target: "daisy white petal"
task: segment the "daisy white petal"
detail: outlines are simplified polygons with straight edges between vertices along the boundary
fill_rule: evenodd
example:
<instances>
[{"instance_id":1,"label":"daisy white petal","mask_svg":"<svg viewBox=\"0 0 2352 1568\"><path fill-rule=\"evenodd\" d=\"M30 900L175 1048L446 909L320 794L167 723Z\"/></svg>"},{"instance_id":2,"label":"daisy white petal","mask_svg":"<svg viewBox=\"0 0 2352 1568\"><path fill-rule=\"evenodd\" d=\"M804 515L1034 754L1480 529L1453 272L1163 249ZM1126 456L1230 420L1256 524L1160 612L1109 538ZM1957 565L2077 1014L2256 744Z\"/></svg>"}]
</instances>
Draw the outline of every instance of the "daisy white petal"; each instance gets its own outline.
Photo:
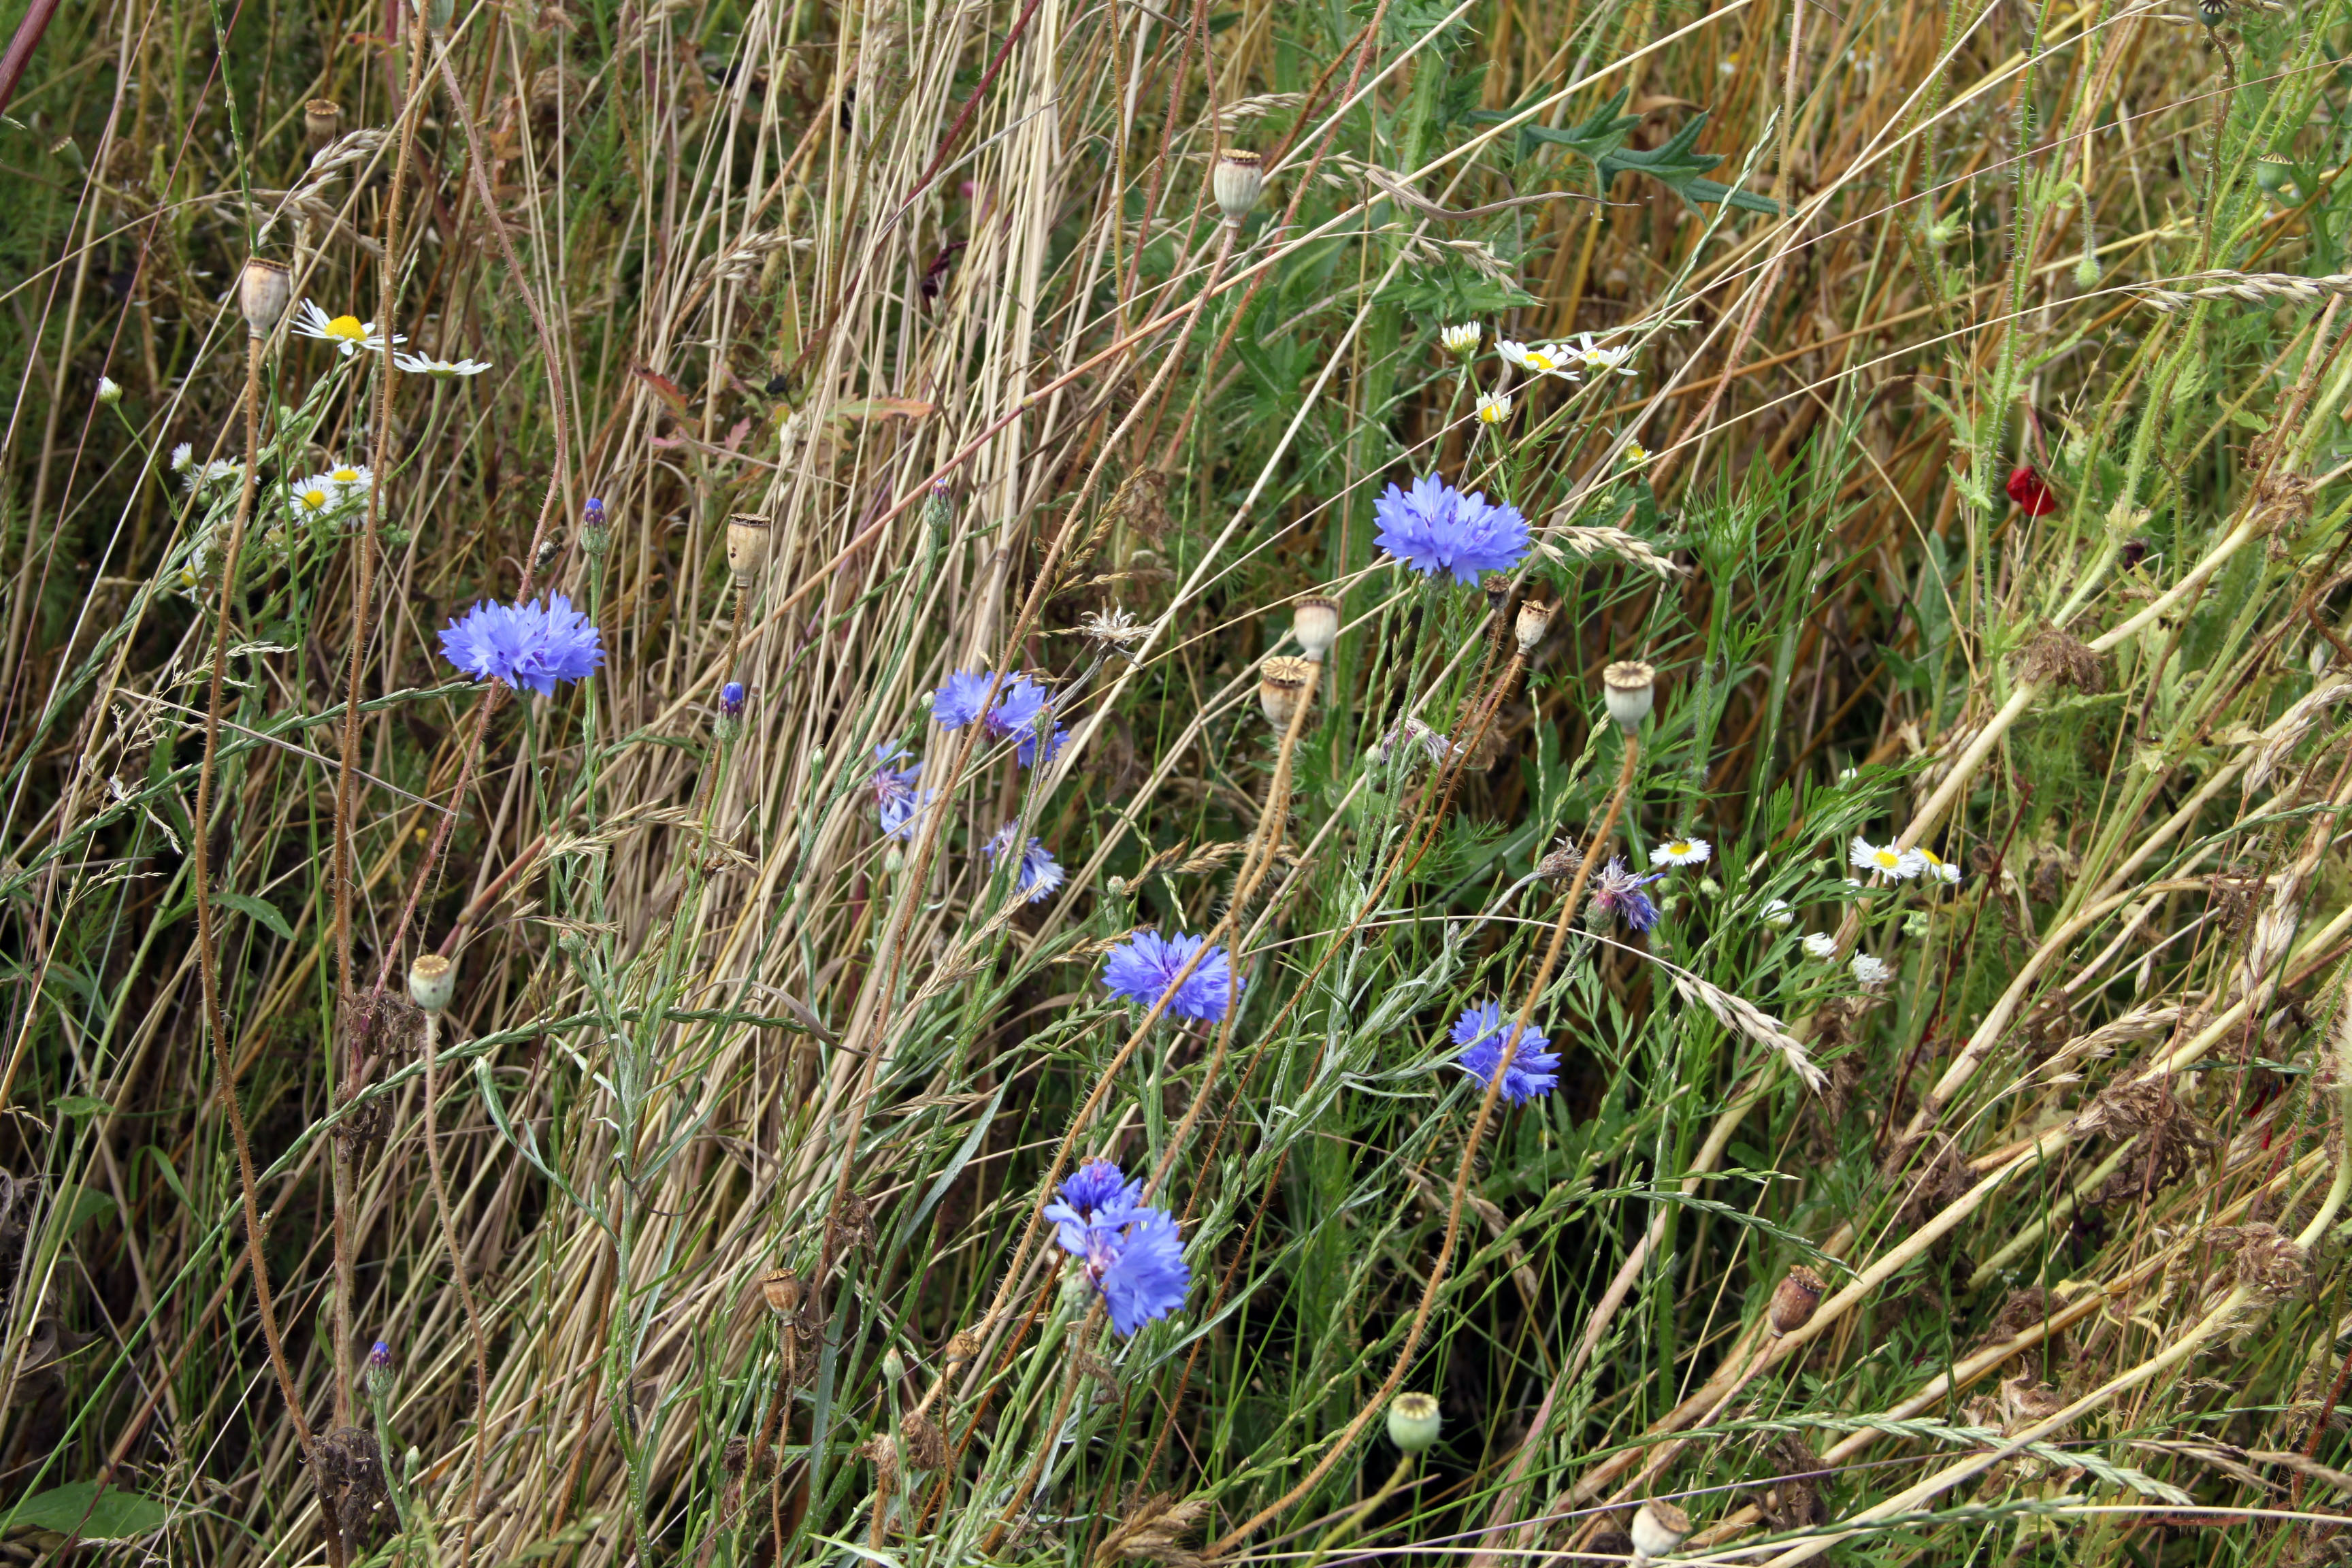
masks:
<instances>
[{"instance_id":1,"label":"daisy white petal","mask_svg":"<svg viewBox=\"0 0 2352 1568\"><path fill-rule=\"evenodd\" d=\"M437 377L468 377L478 374L493 367L488 363L464 358L454 361L415 354L394 354L394 364L404 372L432 375Z\"/></svg>"},{"instance_id":2,"label":"daisy white petal","mask_svg":"<svg viewBox=\"0 0 2352 1568\"><path fill-rule=\"evenodd\" d=\"M1531 374L1554 376L1570 383L1580 379L1572 365L1573 354L1559 344L1529 344L1502 338L1497 342L1496 352L1505 361Z\"/></svg>"},{"instance_id":3,"label":"daisy white petal","mask_svg":"<svg viewBox=\"0 0 2352 1568\"><path fill-rule=\"evenodd\" d=\"M1838 944L1835 938L1828 933L1812 932L1802 938L1802 944L1806 952L1815 958L1826 960L1835 957Z\"/></svg>"},{"instance_id":4,"label":"daisy white petal","mask_svg":"<svg viewBox=\"0 0 2352 1568\"><path fill-rule=\"evenodd\" d=\"M1679 837L1657 846L1654 850L1651 858L1654 864L1693 865L1706 862L1710 858L1711 847L1706 840L1696 838Z\"/></svg>"}]
</instances>

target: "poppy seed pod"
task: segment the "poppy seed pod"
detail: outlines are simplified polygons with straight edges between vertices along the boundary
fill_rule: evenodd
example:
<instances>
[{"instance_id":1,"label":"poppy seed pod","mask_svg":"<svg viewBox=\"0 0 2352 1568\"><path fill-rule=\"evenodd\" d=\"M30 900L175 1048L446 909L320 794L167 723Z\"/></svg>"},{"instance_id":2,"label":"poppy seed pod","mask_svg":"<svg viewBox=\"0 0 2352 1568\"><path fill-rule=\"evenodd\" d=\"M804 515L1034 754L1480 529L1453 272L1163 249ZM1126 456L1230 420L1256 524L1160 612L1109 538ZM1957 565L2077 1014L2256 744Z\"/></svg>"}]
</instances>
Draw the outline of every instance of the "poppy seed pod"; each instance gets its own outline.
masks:
<instances>
[{"instance_id":1,"label":"poppy seed pod","mask_svg":"<svg viewBox=\"0 0 2352 1568\"><path fill-rule=\"evenodd\" d=\"M1654 700L1654 670L1650 665L1637 661L1619 661L1607 666L1603 672L1605 700L1610 716L1628 735L1635 732L1653 709Z\"/></svg>"},{"instance_id":2,"label":"poppy seed pod","mask_svg":"<svg viewBox=\"0 0 2352 1568\"><path fill-rule=\"evenodd\" d=\"M1388 1432L1392 1442L1406 1454L1418 1454L1425 1451L1435 1443L1443 1422L1437 1399L1425 1393L1414 1392L1399 1394L1391 1405L1387 1417Z\"/></svg>"},{"instance_id":3,"label":"poppy seed pod","mask_svg":"<svg viewBox=\"0 0 2352 1568\"><path fill-rule=\"evenodd\" d=\"M1212 190L1227 223L1238 226L1258 205L1265 182L1262 157L1255 152L1229 148L1221 154L1213 173Z\"/></svg>"},{"instance_id":4,"label":"poppy seed pod","mask_svg":"<svg viewBox=\"0 0 2352 1568\"><path fill-rule=\"evenodd\" d=\"M1692 1531L1692 1521L1682 1508L1668 1502L1654 1500L1645 1501L1635 1514L1630 1531L1634 1551L1633 1562L1637 1564L1673 1552Z\"/></svg>"},{"instance_id":5,"label":"poppy seed pod","mask_svg":"<svg viewBox=\"0 0 2352 1568\"><path fill-rule=\"evenodd\" d=\"M727 555L730 571L739 584L746 582L765 563L769 551L771 524L769 519L752 514L732 514L729 520L727 533Z\"/></svg>"},{"instance_id":6,"label":"poppy seed pod","mask_svg":"<svg viewBox=\"0 0 2352 1568\"><path fill-rule=\"evenodd\" d=\"M309 100L304 105L304 127L310 149L315 153L335 141L341 133L342 108L335 100L320 98Z\"/></svg>"},{"instance_id":7,"label":"poppy seed pod","mask_svg":"<svg viewBox=\"0 0 2352 1568\"><path fill-rule=\"evenodd\" d=\"M411 1001L426 1015L437 1015L446 1008L454 995L455 965L452 961L436 953L426 953L418 956L412 963L408 976L408 992Z\"/></svg>"},{"instance_id":8,"label":"poppy seed pod","mask_svg":"<svg viewBox=\"0 0 2352 1568\"><path fill-rule=\"evenodd\" d=\"M1268 722L1279 728L1287 728L1317 668L1312 660L1279 656L1265 659L1260 668L1259 701Z\"/></svg>"},{"instance_id":9,"label":"poppy seed pod","mask_svg":"<svg viewBox=\"0 0 2352 1568\"><path fill-rule=\"evenodd\" d=\"M274 330L290 304L291 269L286 263L249 257L240 273L238 289L240 310L252 337L265 338Z\"/></svg>"},{"instance_id":10,"label":"poppy seed pod","mask_svg":"<svg viewBox=\"0 0 2352 1568\"><path fill-rule=\"evenodd\" d=\"M1299 599L1294 605L1293 635L1307 659L1322 662L1335 640L1339 626L1339 605L1333 599L1315 596Z\"/></svg>"},{"instance_id":11,"label":"poppy seed pod","mask_svg":"<svg viewBox=\"0 0 2352 1568\"><path fill-rule=\"evenodd\" d=\"M1793 1268L1774 1289L1767 1312L1767 1325L1771 1335L1776 1339L1803 1327L1811 1319L1826 1288L1822 1279L1812 1269L1800 1265Z\"/></svg>"},{"instance_id":12,"label":"poppy seed pod","mask_svg":"<svg viewBox=\"0 0 2352 1568\"><path fill-rule=\"evenodd\" d=\"M779 1266L763 1274L759 1282L761 1294L771 1311L780 1318L790 1318L796 1315L803 1301L803 1287L795 1275Z\"/></svg>"},{"instance_id":13,"label":"poppy seed pod","mask_svg":"<svg viewBox=\"0 0 2352 1568\"><path fill-rule=\"evenodd\" d=\"M1521 601L1517 613L1515 626L1515 635L1517 649L1523 655L1531 654L1547 634L1555 606L1532 599Z\"/></svg>"}]
</instances>

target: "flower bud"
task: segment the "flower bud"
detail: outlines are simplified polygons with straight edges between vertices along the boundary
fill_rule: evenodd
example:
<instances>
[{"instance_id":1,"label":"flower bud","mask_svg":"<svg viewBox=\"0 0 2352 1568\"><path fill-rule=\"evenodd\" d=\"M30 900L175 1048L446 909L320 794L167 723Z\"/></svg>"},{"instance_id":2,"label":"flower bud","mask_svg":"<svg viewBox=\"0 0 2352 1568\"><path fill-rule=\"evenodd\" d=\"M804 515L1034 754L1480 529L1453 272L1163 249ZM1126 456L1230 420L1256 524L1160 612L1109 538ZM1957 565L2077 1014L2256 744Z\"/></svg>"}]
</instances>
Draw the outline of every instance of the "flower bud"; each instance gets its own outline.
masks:
<instances>
[{"instance_id":1,"label":"flower bud","mask_svg":"<svg viewBox=\"0 0 2352 1568\"><path fill-rule=\"evenodd\" d=\"M1480 323L1471 321L1444 326L1440 334L1441 346L1450 354L1466 359L1476 353L1481 339Z\"/></svg>"},{"instance_id":2,"label":"flower bud","mask_svg":"<svg viewBox=\"0 0 2352 1568\"><path fill-rule=\"evenodd\" d=\"M1775 1339L1801 1329L1811 1318L1826 1288L1821 1277L1808 1267L1795 1266L1775 1289L1767 1310L1767 1328Z\"/></svg>"},{"instance_id":3,"label":"flower bud","mask_svg":"<svg viewBox=\"0 0 2352 1568\"><path fill-rule=\"evenodd\" d=\"M248 258L239 276L239 306L252 337L265 338L274 330L290 303L291 270L286 264L259 258Z\"/></svg>"},{"instance_id":4,"label":"flower bud","mask_svg":"<svg viewBox=\"0 0 2352 1568\"><path fill-rule=\"evenodd\" d=\"M721 741L731 740L740 730L742 714L745 704L745 690L740 682L730 681L723 687L719 695L718 717L714 724L714 732Z\"/></svg>"},{"instance_id":5,"label":"flower bud","mask_svg":"<svg viewBox=\"0 0 2352 1568\"><path fill-rule=\"evenodd\" d=\"M1524 599L1517 608L1515 625L1515 635L1517 649L1523 655L1531 654L1543 638L1548 631L1554 612L1554 605L1532 599Z\"/></svg>"},{"instance_id":6,"label":"flower bud","mask_svg":"<svg viewBox=\"0 0 2352 1568\"><path fill-rule=\"evenodd\" d=\"M1653 710L1654 700L1654 671L1650 665L1637 661L1619 661L1607 666L1603 672L1605 700L1610 716L1628 735L1634 733Z\"/></svg>"},{"instance_id":7,"label":"flower bud","mask_svg":"<svg viewBox=\"0 0 2352 1568\"><path fill-rule=\"evenodd\" d=\"M2086 292L2096 288L2101 279L2101 268L2095 256L2086 251L2078 260L2074 272L2074 282L2078 289Z\"/></svg>"},{"instance_id":8,"label":"flower bud","mask_svg":"<svg viewBox=\"0 0 2352 1568\"><path fill-rule=\"evenodd\" d=\"M314 155L337 139L340 134L342 112L341 107L336 100L321 98L308 100L304 107L304 126L309 144Z\"/></svg>"},{"instance_id":9,"label":"flower bud","mask_svg":"<svg viewBox=\"0 0 2352 1568\"><path fill-rule=\"evenodd\" d=\"M881 1372L884 1378L894 1384L904 1378L907 1369L905 1362L899 1351L894 1346L886 1351L881 1363Z\"/></svg>"},{"instance_id":10,"label":"flower bud","mask_svg":"<svg viewBox=\"0 0 2352 1568\"><path fill-rule=\"evenodd\" d=\"M942 478L934 481L921 509L921 521L927 536L944 542L954 519L954 505L946 479Z\"/></svg>"},{"instance_id":11,"label":"flower bud","mask_svg":"<svg viewBox=\"0 0 2352 1568\"><path fill-rule=\"evenodd\" d=\"M1306 658L1319 663L1324 659L1337 636L1339 624L1339 605L1335 600L1318 596L1310 596L1295 602L1292 632Z\"/></svg>"},{"instance_id":12,"label":"flower bud","mask_svg":"<svg viewBox=\"0 0 2352 1568\"><path fill-rule=\"evenodd\" d=\"M1238 226L1258 205L1264 184L1263 162L1258 153L1227 148L1220 156L1213 173L1213 192L1227 224Z\"/></svg>"},{"instance_id":13,"label":"flower bud","mask_svg":"<svg viewBox=\"0 0 2352 1568\"><path fill-rule=\"evenodd\" d=\"M1692 1522L1686 1511L1675 1504L1653 1499L1643 1503L1633 1518L1631 1532L1636 1565L1674 1552L1692 1531Z\"/></svg>"},{"instance_id":14,"label":"flower bud","mask_svg":"<svg viewBox=\"0 0 2352 1568\"><path fill-rule=\"evenodd\" d=\"M752 514L733 514L729 520L727 534L727 554L730 570L739 585L748 583L766 561L769 550L771 524L769 519Z\"/></svg>"},{"instance_id":15,"label":"flower bud","mask_svg":"<svg viewBox=\"0 0 2352 1568\"><path fill-rule=\"evenodd\" d=\"M580 546L590 557L601 557L609 550L610 533L605 505L601 498L592 497L584 502Z\"/></svg>"},{"instance_id":16,"label":"flower bud","mask_svg":"<svg viewBox=\"0 0 2352 1568\"><path fill-rule=\"evenodd\" d=\"M437 1015L446 1008L454 995L455 963L436 952L418 955L412 964L408 975L408 991L411 1001L426 1015Z\"/></svg>"},{"instance_id":17,"label":"flower bud","mask_svg":"<svg viewBox=\"0 0 2352 1568\"><path fill-rule=\"evenodd\" d=\"M366 1358L363 1378L368 1392L373 1397L381 1398L388 1394L392 1388L394 1369L393 1352L386 1342L379 1340L374 1342Z\"/></svg>"},{"instance_id":18,"label":"flower bud","mask_svg":"<svg viewBox=\"0 0 2352 1568\"><path fill-rule=\"evenodd\" d=\"M1268 721L1278 728L1287 728L1317 669L1313 660L1277 655L1262 662L1259 695L1262 710Z\"/></svg>"},{"instance_id":19,"label":"flower bud","mask_svg":"<svg viewBox=\"0 0 2352 1568\"><path fill-rule=\"evenodd\" d=\"M100 405L112 406L120 403L122 394L122 388L110 377L101 374L96 392L96 399Z\"/></svg>"},{"instance_id":20,"label":"flower bud","mask_svg":"<svg viewBox=\"0 0 2352 1568\"><path fill-rule=\"evenodd\" d=\"M1399 1394L1391 1405L1387 1416L1388 1435L1399 1449L1408 1454L1420 1454L1432 1447L1439 1436L1442 1421L1438 1401L1427 1393L1413 1392Z\"/></svg>"}]
</instances>

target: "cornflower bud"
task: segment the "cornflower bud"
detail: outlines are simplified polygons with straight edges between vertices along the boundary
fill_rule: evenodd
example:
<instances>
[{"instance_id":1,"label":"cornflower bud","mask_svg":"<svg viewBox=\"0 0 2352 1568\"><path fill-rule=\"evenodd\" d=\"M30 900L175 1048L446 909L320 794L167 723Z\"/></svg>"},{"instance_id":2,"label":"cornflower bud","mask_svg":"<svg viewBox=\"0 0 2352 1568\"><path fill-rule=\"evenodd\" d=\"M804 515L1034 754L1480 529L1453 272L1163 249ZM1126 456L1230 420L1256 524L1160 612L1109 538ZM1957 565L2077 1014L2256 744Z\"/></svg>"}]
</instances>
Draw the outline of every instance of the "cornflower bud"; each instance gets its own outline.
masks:
<instances>
[{"instance_id":1,"label":"cornflower bud","mask_svg":"<svg viewBox=\"0 0 2352 1568\"><path fill-rule=\"evenodd\" d=\"M290 303L291 270L288 264L258 258L248 258L239 276L239 306L252 337L266 338L273 331Z\"/></svg>"},{"instance_id":2,"label":"cornflower bud","mask_svg":"<svg viewBox=\"0 0 2352 1568\"><path fill-rule=\"evenodd\" d=\"M1672 1503L1653 1500L1644 1502L1633 1518L1631 1533L1634 1552L1633 1563L1638 1565L1674 1552L1691 1532L1693 1523L1685 1510Z\"/></svg>"},{"instance_id":3,"label":"cornflower bud","mask_svg":"<svg viewBox=\"0 0 2352 1568\"><path fill-rule=\"evenodd\" d=\"M336 140L341 132L342 108L336 100L320 98L308 100L304 107L304 126L310 147L314 154Z\"/></svg>"},{"instance_id":4,"label":"cornflower bud","mask_svg":"<svg viewBox=\"0 0 2352 1568\"><path fill-rule=\"evenodd\" d=\"M770 542L770 520L754 514L732 514L729 521L727 535L727 554L730 570L739 585L747 584L767 559Z\"/></svg>"},{"instance_id":5,"label":"cornflower bud","mask_svg":"<svg viewBox=\"0 0 2352 1568\"><path fill-rule=\"evenodd\" d=\"M1526 599L1518 605L1515 625L1515 635L1517 649L1523 655L1531 654L1546 635L1554 612L1554 605L1532 599Z\"/></svg>"},{"instance_id":6,"label":"cornflower bud","mask_svg":"<svg viewBox=\"0 0 2352 1568\"><path fill-rule=\"evenodd\" d=\"M1259 697L1263 712L1271 725L1286 729L1296 712L1298 702L1316 669L1313 660L1276 655L1265 660L1260 667Z\"/></svg>"},{"instance_id":7,"label":"cornflower bud","mask_svg":"<svg viewBox=\"0 0 2352 1568\"><path fill-rule=\"evenodd\" d=\"M1412 1392L1399 1394L1391 1404L1386 1418L1390 1438L1403 1453L1418 1455L1432 1447L1438 1437L1443 1421L1437 1399L1426 1393Z\"/></svg>"},{"instance_id":8,"label":"cornflower bud","mask_svg":"<svg viewBox=\"0 0 2352 1568\"><path fill-rule=\"evenodd\" d=\"M718 718L714 727L715 732L720 740L730 740L740 731L746 696L744 687L739 682L730 681L724 685L719 695Z\"/></svg>"},{"instance_id":9,"label":"cornflower bud","mask_svg":"<svg viewBox=\"0 0 2352 1568\"><path fill-rule=\"evenodd\" d=\"M610 535L605 504L601 498L590 497L583 507L581 545L583 552L593 557L601 557L609 550Z\"/></svg>"},{"instance_id":10,"label":"cornflower bud","mask_svg":"<svg viewBox=\"0 0 2352 1568\"><path fill-rule=\"evenodd\" d=\"M1611 717L1628 735L1634 733L1652 710L1654 703L1654 669L1648 664L1637 661L1617 661L1605 668L1603 674L1605 702Z\"/></svg>"},{"instance_id":11,"label":"cornflower bud","mask_svg":"<svg viewBox=\"0 0 2352 1568\"><path fill-rule=\"evenodd\" d=\"M1318 595L1297 600L1294 605L1293 635L1307 659L1319 663L1325 658L1337 636L1339 624L1339 605L1334 600Z\"/></svg>"},{"instance_id":12,"label":"cornflower bud","mask_svg":"<svg viewBox=\"0 0 2352 1568\"><path fill-rule=\"evenodd\" d=\"M1775 1339L1801 1329L1811 1318L1826 1288L1822 1279L1811 1268L1797 1265L1776 1287L1768 1308L1766 1327Z\"/></svg>"},{"instance_id":13,"label":"cornflower bud","mask_svg":"<svg viewBox=\"0 0 2352 1568\"><path fill-rule=\"evenodd\" d=\"M1264 170L1261 156L1255 152L1228 148L1221 154L1213 173L1213 192L1227 224L1238 226L1258 205L1264 185Z\"/></svg>"},{"instance_id":14,"label":"cornflower bud","mask_svg":"<svg viewBox=\"0 0 2352 1568\"><path fill-rule=\"evenodd\" d=\"M454 996L455 965L452 961L436 953L420 954L412 963L408 976L409 999L426 1015L437 1015L446 1009Z\"/></svg>"},{"instance_id":15,"label":"cornflower bud","mask_svg":"<svg viewBox=\"0 0 2352 1568\"><path fill-rule=\"evenodd\" d=\"M382 1398L390 1392L393 1377L393 1353L387 1342L377 1339L373 1343L366 1358L363 1377L369 1393L373 1397Z\"/></svg>"}]
</instances>

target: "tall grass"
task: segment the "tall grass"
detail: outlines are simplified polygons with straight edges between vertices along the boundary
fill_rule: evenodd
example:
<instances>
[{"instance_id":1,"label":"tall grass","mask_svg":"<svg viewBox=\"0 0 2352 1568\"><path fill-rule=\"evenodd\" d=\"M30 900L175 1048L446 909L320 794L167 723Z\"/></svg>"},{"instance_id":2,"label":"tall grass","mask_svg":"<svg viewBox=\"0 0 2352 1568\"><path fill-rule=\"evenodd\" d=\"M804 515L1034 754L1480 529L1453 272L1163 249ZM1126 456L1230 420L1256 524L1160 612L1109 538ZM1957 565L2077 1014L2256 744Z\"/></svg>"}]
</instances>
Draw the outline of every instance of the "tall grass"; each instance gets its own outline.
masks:
<instances>
[{"instance_id":1,"label":"tall grass","mask_svg":"<svg viewBox=\"0 0 2352 1568\"><path fill-rule=\"evenodd\" d=\"M713 1563L1624 1559L1645 1499L1690 1513L1682 1555L1745 1562L2293 1563L2345 1550L2346 1057L2352 485L2344 6L1950 5L1388 0L1368 6L685 3L296 9L127 0L58 13L0 121L0 360L15 390L0 446L0 893L5 933L0 1556L113 1549L177 1562ZM1113 1158L1180 1222L1191 1283L1172 1314L1125 1335L1040 1211L1083 1157ZM1476 587L1409 572L1375 541L1383 489L1433 472L1524 513L1533 549ZM544 698L454 670L437 634L471 606L559 592L594 621L603 668ZM296 295L484 373L435 377L278 327L249 360L234 285L248 254L290 262ZM1207 935L1234 957L1223 1019L1135 1005L1104 987L1107 956L1138 927ZM931 694L960 669L1043 682L1070 741L1048 758L931 717ZM1452 1025L1486 1001L1548 1036L1559 1084L1521 1105L1460 1068ZM1259 689L1305 595L1336 599L1342 628L1294 709ZM1570 382L1512 369L1496 348L1585 333L1631 354ZM1591 901L1610 857L1662 875L1646 934ZM1211 194L1222 149L1265 154L1265 198L1235 225ZM1656 708L1635 732L1610 721L1601 669L1653 664ZM877 755L921 758L909 831L877 822ZM1068 874L1034 902L988 841L1007 826ZM1438 1397L1435 1446L1402 1451L1387 1420L1401 1393ZM299 516L295 480L366 464L374 486ZM404 981L427 953L456 961L455 1002L421 1014ZM1851 863L1856 837L1954 868L1888 880Z\"/></svg>"}]
</instances>

